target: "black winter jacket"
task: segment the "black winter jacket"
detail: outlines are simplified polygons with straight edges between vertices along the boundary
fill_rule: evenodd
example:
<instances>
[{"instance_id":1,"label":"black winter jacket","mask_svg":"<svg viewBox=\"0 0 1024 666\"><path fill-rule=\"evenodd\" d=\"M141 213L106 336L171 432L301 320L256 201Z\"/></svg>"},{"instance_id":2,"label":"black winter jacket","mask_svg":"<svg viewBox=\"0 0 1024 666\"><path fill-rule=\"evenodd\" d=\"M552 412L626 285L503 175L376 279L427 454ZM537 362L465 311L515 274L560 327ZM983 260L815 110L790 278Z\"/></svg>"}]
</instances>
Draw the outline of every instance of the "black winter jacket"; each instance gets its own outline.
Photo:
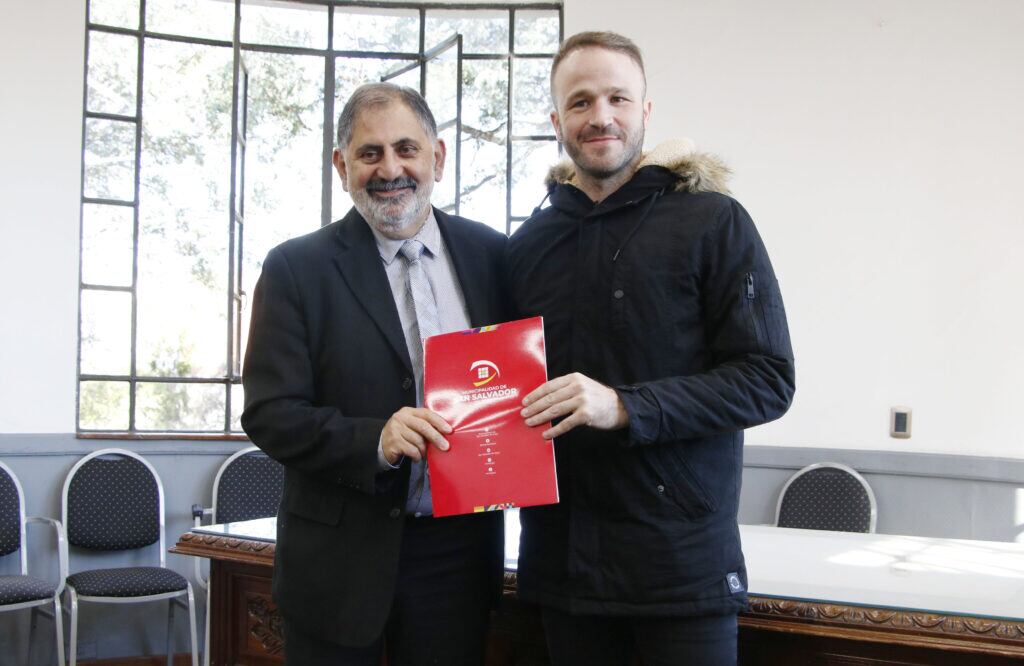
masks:
<instances>
[{"instance_id":1,"label":"black winter jacket","mask_svg":"<svg viewBox=\"0 0 1024 666\"><path fill-rule=\"evenodd\" d=\"M643 161L631 181L597 205L570 183L571 166L555 167L549 184L551 206L535 214L509 239L504 268L513 308L519 316L544 316L549 378L577 371L617 389L629 415L629 428L609 433L580 427L555 441L561 503L523 510L518 582L520 597L574 613L679 616L733 613L745 607L747 582L736 519L741 482L743 429L778 418L788 409L795 389L794 363L780 291L765 248L747 212L733 199L719 192L727 170L711 157L684 151L678 156L660 147Z\"/></svg>"}]
</instances>

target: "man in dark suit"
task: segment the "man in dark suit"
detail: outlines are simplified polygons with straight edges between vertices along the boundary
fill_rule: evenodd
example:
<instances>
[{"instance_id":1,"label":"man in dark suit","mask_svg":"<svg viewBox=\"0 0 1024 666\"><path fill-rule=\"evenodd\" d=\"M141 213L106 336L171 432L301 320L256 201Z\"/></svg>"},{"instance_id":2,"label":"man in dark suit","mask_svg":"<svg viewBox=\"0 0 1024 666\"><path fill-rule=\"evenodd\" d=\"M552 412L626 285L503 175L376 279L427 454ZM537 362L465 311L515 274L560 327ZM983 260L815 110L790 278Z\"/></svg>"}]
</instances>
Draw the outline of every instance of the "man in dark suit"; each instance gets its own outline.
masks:
<instances>
[{"instance_id":1,"label":"man in dark suit","mask_svg":"<svg viewBox=\"0 0 1024 666\"><path fill-rule=\"evenodd\" d=\"M254 293L252 321L244 368L245 408L241 423L252 441L287 468L280 515L272 592L284 619L286 660L289 665L376 666L385 647L390 664L482 664L489 607L497 597L501 576L501 518L498 512L436 519L431 516L430 481L424 464L427 445L444 455L449 425L422 405L422 337L438 333L491 324L503 320L497 272L506 237L481 224L443 213L428 204L434 183L442 178L446 151L429 108L417 92L389 84L367 84L352 94L339 119L334 165L355 207L341 220L270 250Z\"/></svg>"}]
</instances>

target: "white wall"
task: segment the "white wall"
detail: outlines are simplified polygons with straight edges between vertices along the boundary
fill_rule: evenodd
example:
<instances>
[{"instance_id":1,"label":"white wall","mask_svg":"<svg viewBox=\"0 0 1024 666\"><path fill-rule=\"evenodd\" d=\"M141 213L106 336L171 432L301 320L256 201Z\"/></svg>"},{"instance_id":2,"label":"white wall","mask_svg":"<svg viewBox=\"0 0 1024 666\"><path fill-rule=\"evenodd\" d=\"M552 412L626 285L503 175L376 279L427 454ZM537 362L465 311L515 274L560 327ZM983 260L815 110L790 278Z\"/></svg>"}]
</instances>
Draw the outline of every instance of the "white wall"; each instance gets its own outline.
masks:
<instances>
[{"instance_id":1,"label":"white wall","mask_svg":"<svg viewBox=\"0 0 1024 666\"><path fill-rule=\"evenodd\" d=\"M1016 0L887 0L673 1L566 0L566 35L589 29L613 29L634 38L645 52L653 110L647 145L681 134L723 157L735 168L734 192L756 219L782 283L797 358L798 390L793 409L780 421L750 432L749 443L1024 457L1024 441L1018 419L1024 397L1024 186L1024 5ZM888 408L896 404L914 408L914 433L909 441L888 438Z\"/></svg>"},{"instance_id":2,"label":"white wall","mask_svg":"<svg viewBox=\"0 0 1024 666\"><path fill-rule=\"evenodd\" d=\"M566 0L566 32L611 27L637 39L646 54L654 112L648 142L683 134L724 157L736 169L735 194L755 216L782 280L799 364L796 405L780 422L750 432L750 443L1024 457L1024 448L1013 414L1024 397L1024 313L1019 303L1024 271L1016 258L1024 254L1024 168L1018 160L1024 152L1024 8L1017 0L892 0L864 3L812 0L652 1ZM13 4L0 23L0 78L3 82L0 131L0 225L0 433L73 432L74 425L79 192L84 2L43 1ZM887 438L888 407L897 403L914 407L914 438L904 441Z\"/></svg>"},{"instance_id":3,"label":"white wall","mask_svg":"<svg viewBox=\"0 0 1024 666\"><path fill-rule=\"evenodd\" d=\"M78 254L85 3L60 0L7 3L0 26L0 147L0 389L0 433L74 432L75 426Z\"/></svg>"}]
</instances>

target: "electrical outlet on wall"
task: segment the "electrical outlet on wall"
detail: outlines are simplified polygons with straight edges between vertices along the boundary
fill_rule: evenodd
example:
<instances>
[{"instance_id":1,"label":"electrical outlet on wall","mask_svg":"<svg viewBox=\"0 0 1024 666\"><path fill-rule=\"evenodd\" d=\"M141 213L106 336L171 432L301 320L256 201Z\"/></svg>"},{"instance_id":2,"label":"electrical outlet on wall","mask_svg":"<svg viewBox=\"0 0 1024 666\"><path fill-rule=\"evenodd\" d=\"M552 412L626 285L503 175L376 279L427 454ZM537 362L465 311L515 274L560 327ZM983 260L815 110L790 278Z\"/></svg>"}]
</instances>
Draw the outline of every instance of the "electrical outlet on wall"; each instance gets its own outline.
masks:
<instances>
[{"instance_id":1,"label":"electrical outlet on wall","mask_svg":"<svg viewBox=\"0 0 1024 666\"><path fill-rule=\"evenodd\" d=\"M911 438L912 416L912 409L904 406L895 406L890 409L890 437L897 438Z\"/></svg>"}]
</instances>

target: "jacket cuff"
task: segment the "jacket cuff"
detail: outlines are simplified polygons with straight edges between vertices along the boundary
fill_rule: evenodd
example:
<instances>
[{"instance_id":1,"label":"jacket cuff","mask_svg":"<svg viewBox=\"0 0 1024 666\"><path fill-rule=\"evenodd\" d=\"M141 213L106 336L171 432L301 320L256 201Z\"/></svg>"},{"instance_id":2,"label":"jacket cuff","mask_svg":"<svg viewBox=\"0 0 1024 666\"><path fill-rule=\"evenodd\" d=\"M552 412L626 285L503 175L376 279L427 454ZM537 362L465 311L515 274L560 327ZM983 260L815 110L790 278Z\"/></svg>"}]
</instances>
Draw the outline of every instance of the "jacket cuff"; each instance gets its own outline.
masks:
<instances>
[{"instance_id":1,"label":"jacket cuff","mask_svg":"<svg viewBox=\"0 0 1024 666\"><path fill-rule=\"evenodd\" d=\"M628 435L628 440L622 443L627 446L642 444L650 444L659 441L661 418L661 409L653 393L649 388L639 385L613 386L623 404L629 417L629 427L620 432Z\"/></svg>"}]
</instances>

